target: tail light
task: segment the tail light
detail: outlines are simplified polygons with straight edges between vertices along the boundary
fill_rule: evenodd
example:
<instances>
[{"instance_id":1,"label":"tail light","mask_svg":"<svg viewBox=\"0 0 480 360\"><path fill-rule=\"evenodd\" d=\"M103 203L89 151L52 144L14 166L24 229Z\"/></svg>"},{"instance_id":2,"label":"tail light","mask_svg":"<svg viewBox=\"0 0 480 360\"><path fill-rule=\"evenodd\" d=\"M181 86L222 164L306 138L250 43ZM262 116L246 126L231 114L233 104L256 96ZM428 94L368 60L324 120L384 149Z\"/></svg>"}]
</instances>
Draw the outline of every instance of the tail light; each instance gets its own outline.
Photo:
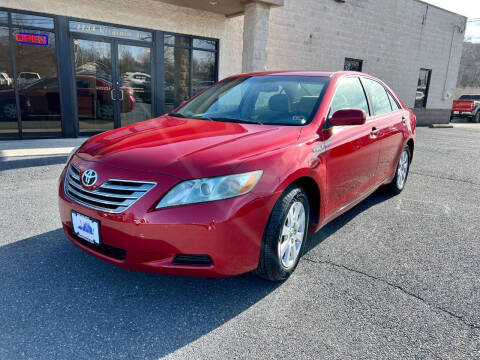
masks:
<instances>
[{"instance_id":1,"label":"tail light","mask_svg":"<svg viewBox=\"0 0 480 360\"><path fill-rule=\"evenodd\" d=\"M129 87L121 87L120 90L126 92L131 95L133 95L133 88Z\"/></svg>"}]
</instances>

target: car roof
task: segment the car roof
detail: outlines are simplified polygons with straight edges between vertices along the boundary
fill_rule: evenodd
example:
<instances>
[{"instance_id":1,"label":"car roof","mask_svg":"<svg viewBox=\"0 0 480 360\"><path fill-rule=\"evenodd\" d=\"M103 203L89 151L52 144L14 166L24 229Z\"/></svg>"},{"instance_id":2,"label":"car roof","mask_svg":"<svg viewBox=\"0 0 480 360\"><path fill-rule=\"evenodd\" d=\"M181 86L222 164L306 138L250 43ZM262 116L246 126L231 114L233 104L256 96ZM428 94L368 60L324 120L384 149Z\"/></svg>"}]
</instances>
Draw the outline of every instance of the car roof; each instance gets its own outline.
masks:
<instances>
[{"instance_id":1,"label":"car roof","mask_svg":"<svg viewBox=\"0 0 480 360\"><path fill-rule=\"evenodd\" d=\"M324 71L302 70L281 70L279 71L272 71L256 72L244 73L233 76L233 77L250 76L266 76L273 75L296 76L308 76L329 77L340 77L346 75L352 75L352 74L365 76L374 77L374 76L361 72L349 71Z\"/></svg>"}]
</instances>

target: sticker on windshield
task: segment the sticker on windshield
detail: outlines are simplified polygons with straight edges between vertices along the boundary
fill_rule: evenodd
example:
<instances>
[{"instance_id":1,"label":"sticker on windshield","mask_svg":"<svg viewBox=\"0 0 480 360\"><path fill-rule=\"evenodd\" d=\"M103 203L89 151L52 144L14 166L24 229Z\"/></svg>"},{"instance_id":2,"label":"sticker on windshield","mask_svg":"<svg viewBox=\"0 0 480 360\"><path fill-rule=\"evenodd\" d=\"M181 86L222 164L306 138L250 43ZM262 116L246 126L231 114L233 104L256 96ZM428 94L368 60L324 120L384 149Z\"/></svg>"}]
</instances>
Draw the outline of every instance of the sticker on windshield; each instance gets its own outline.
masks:
<instances>
[{"instance_id":1,"label":"sticker on windshield","mask_svg":"<svg viewBox=\"0 0 480 360\"><path fill-rule=\"evenodd\" d=\"M306 122L306 118L302 115L293 115L292 118L292 120L298 123L305 124Z\"/></svg>"}]
</instances>

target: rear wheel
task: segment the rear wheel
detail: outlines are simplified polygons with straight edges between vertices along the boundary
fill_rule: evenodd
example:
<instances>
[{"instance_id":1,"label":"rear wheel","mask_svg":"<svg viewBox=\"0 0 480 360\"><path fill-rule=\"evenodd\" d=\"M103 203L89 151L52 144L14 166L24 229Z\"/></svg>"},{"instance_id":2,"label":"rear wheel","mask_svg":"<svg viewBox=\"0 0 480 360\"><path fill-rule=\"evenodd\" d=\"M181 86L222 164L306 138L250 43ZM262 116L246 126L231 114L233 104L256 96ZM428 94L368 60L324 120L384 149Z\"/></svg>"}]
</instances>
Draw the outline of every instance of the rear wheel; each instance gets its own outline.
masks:
<instances>
[{"instance_id":1,"label":"rear wheel","mask_svg":"<svg viewBox=\"0 0 480 360\"><path fill-rule=\"evenodd\" d=\"M17 112L16 103L14 102L9 102L5 104L4 104L2 108L2 113L5 118L10 120L18 118L17 117Z\"/></svg>"},{"instance_id":2,"label":"rear wheel","mask_svg":"<svg viewBox=\"0 0 480 360\"><path fill-rule=\"evenodd\" d=\"M279 281L287 279L294 271L302 254L308 234L309 216L309 205L307 196L301 187L294 186L290 186L276 203L273 209L264 234L258 268L256 271L257 275L272 281Z\"/></svg>"},{"instance_id":3,"label":"rear wheel","mask_svg":"<svg viewBox=\"0 0 480 360\"><path fill-rule=\"evenodd\" d=\"M476 112L478 113L473 117L473 122L476 123L480 123L480 111Z\"/></svg>"},{"instance_id":4,"label":"rear wheel","mask_svg":"<svg viewBox=\"0 0 480 360\"><path fill-rule=\"evenodd\" d=\"M395 194L399 194L404 188L408 176L411 154L410 149L407 144L403 149L399 159L396 171L395 176L392 181L388 186L389 191Z\"/></svg>"}]
</instances>

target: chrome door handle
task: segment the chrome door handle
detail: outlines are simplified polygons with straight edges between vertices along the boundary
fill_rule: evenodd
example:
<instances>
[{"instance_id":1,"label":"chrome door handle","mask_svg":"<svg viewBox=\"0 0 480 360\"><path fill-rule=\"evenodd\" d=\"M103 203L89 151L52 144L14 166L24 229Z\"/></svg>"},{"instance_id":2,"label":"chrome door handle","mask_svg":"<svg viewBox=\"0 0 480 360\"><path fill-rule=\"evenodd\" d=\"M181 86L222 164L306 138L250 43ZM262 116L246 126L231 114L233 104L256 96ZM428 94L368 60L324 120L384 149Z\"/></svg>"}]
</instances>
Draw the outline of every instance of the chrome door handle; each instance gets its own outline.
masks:
<instances>
[{"instance_id":1,"label":"chrome door handle","mask_svg":"<svg viewBox=\"0 0 480 360\"><path fill-rule=\"evenodd\" d=\"M371 138L376 138L378 135L379 129L378 129L374 127L373 127L371 132L370 135Z\"/></svg>"},{"instance_id":2,"label":"chrome door handle","mask_svg":"<svg viewBox=\"0 0 480 360\"><path fill-rule=\"evenodd\" d=\"M115 100L114 95L115 88L114 90L113 88L110 92L111 98L113 100Z\"/></svg>"},{"instance_id":3,"label":"chrome door handle","mask_svg":"<svg viewBox=\"0 0 480 360\"><path fill-rule=\"evenodd\" d=\"M122 101L123 101L124 95L122 90L119 90L120 94L121 94L121 98L120 99L116 99Z\"/></svg>"}]
</instances>

